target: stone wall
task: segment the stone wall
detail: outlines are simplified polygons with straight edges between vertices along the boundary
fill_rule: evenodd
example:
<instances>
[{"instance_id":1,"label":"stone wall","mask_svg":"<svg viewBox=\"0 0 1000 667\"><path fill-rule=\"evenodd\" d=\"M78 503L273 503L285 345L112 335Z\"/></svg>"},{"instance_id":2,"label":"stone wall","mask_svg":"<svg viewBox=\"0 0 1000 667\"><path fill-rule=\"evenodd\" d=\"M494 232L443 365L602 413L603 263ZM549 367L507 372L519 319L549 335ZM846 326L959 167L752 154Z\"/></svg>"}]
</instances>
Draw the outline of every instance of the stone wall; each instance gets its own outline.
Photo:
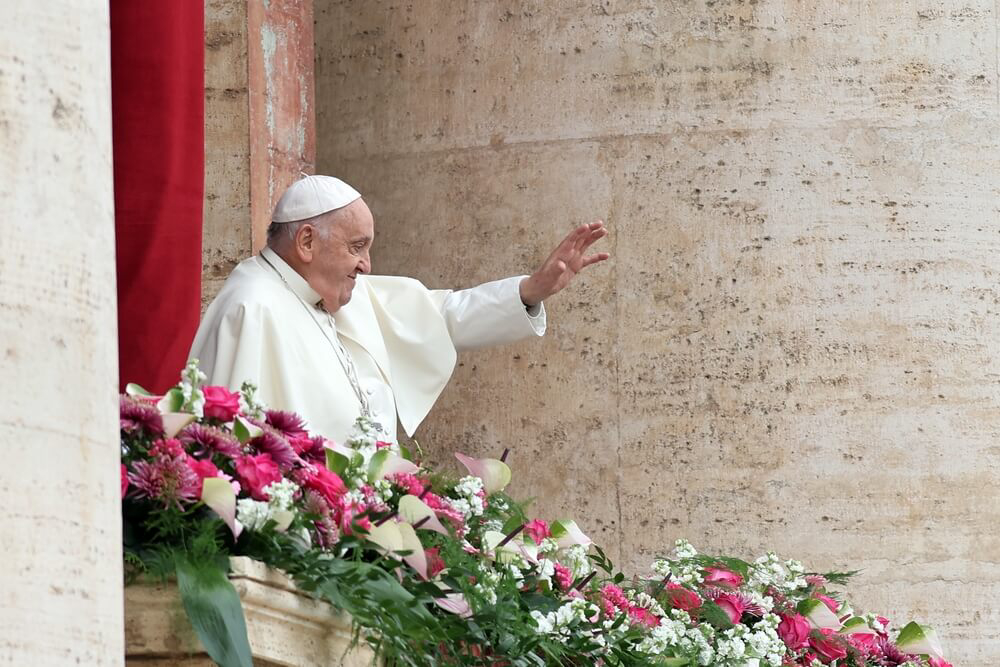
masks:
<instances>
[{"instance_id":1,"label":"stone wall","mask_svg":"<svg viewBox=\"0 0 1000 667\"><path fill-rule=\"evenodd\" d=\"M419 437L442 460L454 449L493 455L512 444L516 494L537 497L548 518L573 514L629 569L639 570L682 535L703 549L752 556L770 547L820 568L863 568L852 587L858 606L936 625L957 665L983 667L1000 662L1000 536L996 482L1000 468L1000 310L995 263L1000 249L997 10L993 0L778 0L398 1L316 0L318 172L342 176L364 192L377 218L376 271L413 275L434 286L462 286L533 268L571 225L597 218L608 220L613 258L549 304L550 332L543 341L468 355Z\"/></svg>"},{"instance_id":2,"label":"stone wall","mask_svg":"<svg viewBox=\"0 0 1000 667\"><path fill-rule=\"evenodd\" d=\"M108 2L39 2L15 0L0 7L0 200L3 210L0 232L0 443L3 459L0 494L3 517L0 559L0 665L120 665L124 662L117 387L117 359Z\"/></svg>"},{"instance_id":3,"label":"stone wall","mask_svg":"<svg viewBox=\"0 0 1000 667\"><path fill-rule=\"evenodd\" d=\"M203 255L203 306L209 303L237 263L263 247L272 209L287 185L298 178L300 172L312 173L315 157L315 134L313 77L313 0L205 0L205 145L206 153Z\"/></svg>"}]
</instances>

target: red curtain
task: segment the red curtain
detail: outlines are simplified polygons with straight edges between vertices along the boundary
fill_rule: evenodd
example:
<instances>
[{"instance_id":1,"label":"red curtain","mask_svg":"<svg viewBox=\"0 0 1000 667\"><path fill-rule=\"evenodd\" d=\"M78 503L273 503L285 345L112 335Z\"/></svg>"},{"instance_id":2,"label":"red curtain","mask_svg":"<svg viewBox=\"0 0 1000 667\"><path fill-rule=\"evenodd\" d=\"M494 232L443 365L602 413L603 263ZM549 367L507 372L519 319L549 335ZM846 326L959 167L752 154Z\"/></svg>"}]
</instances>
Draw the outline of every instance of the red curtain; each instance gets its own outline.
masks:
<instances>
[{"instance_id":1,"label":"red curtain","mask_svg":"<svg viewBox=\"0 0 1000 667\"><path fill-rule=\"evenodd\" d=\"M120 384L135 382L158 394L177 382L200 317L200 301L204 149L204 12L202 0L143 1L139 0L111 0L111 34L113 141L118 299Z\"/></svg>"}]
</instances>

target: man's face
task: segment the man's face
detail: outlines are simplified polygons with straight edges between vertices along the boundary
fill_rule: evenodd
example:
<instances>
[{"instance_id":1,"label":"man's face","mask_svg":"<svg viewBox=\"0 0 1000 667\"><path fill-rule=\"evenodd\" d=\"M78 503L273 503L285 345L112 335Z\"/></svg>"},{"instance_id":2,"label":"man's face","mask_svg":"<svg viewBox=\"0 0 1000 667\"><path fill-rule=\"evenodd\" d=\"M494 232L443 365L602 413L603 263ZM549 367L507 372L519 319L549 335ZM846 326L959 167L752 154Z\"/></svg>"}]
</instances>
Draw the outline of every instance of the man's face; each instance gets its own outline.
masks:
<instances>
[{"instance_id":1,"label":"man's face","mask_svg":"<svg viewBox=\"0 0 1000 667\"><path fill-rule=\"evenodd\" d=\"M373 239L374 222L372 214L363 200L359 199L333 214L332 219L323 220L316 241L317 246L307 279L311 287L322 296L325 307L330 312L334 312L349 302L354 288L357 274L371 272L371 265L369 253Z\"/></svg>"}]
</instances>

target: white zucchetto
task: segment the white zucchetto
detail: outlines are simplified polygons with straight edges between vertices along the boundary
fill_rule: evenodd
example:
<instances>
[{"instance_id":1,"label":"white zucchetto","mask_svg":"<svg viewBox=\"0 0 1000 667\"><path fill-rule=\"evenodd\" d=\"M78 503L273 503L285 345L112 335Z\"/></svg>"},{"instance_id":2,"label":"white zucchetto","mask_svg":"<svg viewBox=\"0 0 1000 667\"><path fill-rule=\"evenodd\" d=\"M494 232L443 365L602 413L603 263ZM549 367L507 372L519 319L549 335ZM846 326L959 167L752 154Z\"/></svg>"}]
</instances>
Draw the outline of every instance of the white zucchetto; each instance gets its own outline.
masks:
<instances>
[{"instance_id":1,"label":"white zucchetto","mask_svg":"<svg viewBox=\"0 0 1000 667\"><path fill-rule=\"evenodd\" d=\"M344 207L361 197L360 193L346 183L334 177L318 175L310 175L302 178L288 187L277 203L272 216L272 222L279 223L295 222L307 219Z\"/></svg>"}]
</instances>

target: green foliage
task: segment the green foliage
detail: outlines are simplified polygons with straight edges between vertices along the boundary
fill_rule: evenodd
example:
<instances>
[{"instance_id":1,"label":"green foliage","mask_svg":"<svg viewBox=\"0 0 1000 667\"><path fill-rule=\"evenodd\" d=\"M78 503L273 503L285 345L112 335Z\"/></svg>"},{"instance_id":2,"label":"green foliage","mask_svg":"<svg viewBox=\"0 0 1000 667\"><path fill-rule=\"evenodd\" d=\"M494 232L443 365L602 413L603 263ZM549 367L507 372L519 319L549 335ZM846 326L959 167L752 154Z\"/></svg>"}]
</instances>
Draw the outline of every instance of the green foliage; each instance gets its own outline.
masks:
<instances>
[{"instance_id":1,"label":"green foliage","mask_svg":"<svg viewBox=\"0 0 1000 667\"><path fill-rule=\"evenodd\" d=\"M241 602L237 593L227 577L228 564L225 558L204 559L200 558L193 559L181 554L175 554L176 575L180 596L189 620L210 657L221 667L253 667L252 659Z\"/></svg>"}]
</instances>

